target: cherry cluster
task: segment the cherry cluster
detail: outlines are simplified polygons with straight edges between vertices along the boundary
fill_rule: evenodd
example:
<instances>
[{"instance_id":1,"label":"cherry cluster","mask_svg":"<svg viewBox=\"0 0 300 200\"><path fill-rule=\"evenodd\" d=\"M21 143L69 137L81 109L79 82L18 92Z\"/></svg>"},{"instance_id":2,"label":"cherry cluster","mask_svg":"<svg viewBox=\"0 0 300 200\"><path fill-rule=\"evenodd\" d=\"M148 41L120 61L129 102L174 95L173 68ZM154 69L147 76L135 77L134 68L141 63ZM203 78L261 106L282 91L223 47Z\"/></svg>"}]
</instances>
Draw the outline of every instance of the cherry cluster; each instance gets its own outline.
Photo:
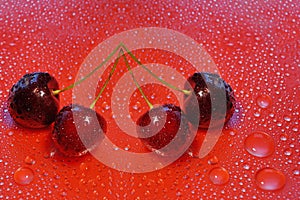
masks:
<instances>
[{"instance_id":1,"label":"cherry cluster","mask_svg":"<svg viewBox=\"0 0 300 200\"><path fill-rule=\"evenodd\" d=\"M59 111L59 93L71 89L89 77L86 77L78 82L60 90L59 85L56 79L48 73L42 72L35 72L33 73L24 75L18 82L14 84L10 91L8 101L8 109L10 114L16 123L27 128L41 128L46 127L54 122L54 127L52 133L52 139L57 149L66 156L81 156L94 149L103 139L107 130L106 120L98 113L93 109L101 94L101 92L90 107L85 107L78 104L72 104L65 106ZM176 148L170 151L180 151L181 144L184 144L187 139L190 135L189 123L198 126L198 128L208 128L212 119L216 121L223 125L233 116L235 100L232 88L219 75L205 72L197 72L187 79L186 83L182 91L185 99L183 109L173 104L166 104L154 107L149 101L141 89L132 72L126 57L121 47L119 55L109 76L101 90L103 92L112 75L117 65L117 61L122 57L124 57L127 68L130 72L134 82L148 104L150 109L139 118L136 123L138 135L147 148L153 151L161 149L167 146L171 141L176 140L177 144ZM217 115L212 118L212 110L218 113L218 106L212 106L212 94L225 93L226 99L226 115L224 120L224 115ZM143 67L146 68L130 51L123 47L130 56ZM176 87L167 83L151 72L152 75L164 84L174 89ZM191 101L192 93L197 99L197 101ZM78 128L85 131L77 132ZM80 120L75 123L75 118ZM214 95L215 99L219 95Z\"/></svg>"}]
</instances>

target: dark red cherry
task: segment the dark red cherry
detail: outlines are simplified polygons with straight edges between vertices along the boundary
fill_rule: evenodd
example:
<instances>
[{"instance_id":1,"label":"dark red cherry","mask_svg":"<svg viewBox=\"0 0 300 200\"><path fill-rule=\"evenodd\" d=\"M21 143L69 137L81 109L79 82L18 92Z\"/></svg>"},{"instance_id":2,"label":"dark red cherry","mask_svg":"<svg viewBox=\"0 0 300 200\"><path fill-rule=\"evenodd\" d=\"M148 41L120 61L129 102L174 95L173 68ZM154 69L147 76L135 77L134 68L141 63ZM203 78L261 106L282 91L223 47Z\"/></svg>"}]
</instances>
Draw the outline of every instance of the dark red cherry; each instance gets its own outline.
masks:
<instances>
[{"instance_id":1,"label":"dark red cherry","mask_svg":"<svg viewBox=\"0 0 300 200\"><path fill-rule=\"evenodd\" d=\"M187 117L191 123L201 128L208 128L212 120L214 120L213 126L216 127L221 126L225 123L230 119L234 112L235 103L235 99L233 91L230 85L223 80L219 75L205 72L198 72L189 77L185 85L184 89L193 91L198 101L193 101L194 95L185 95L184 105L183 109ZM211 120L212 114L213 112L213 117ZM213 99L213 105L211 104ZM195 109L198 107L200 109Z\"/></svg>"},{"instance_id":2,"label":"dark red cherry","mask_svg":"<svg viewBox=\"0 0 300 200\"><path fill-rule=\"evenodd\" d=\"M58 83L54 77L47 73L41 72L34 72L36 73L27 74L22 77L16 84L14 84L10 91L8 99L8 110L14 121L23 126L31 128L42 128L47 126L53 122L57 113L59 109L59 95L54 96L51 91L60 89Z\"/></svg>"},{"instance_id":3,"label":"dark red cherry","mask_svg":"<svg viewBox=\"0 0 300 200\"><path fill-rule=\"evenodd\" d=\"M52 138L57 149L66 156L72 157L85 155L88 152L94 149L99 142L101 142L107 129L106 121L102 116L93 110L89 108L80 105L74 104L70 104L70 105L63 107L58 114L55 121L54 128L52 135Z\"/></svg>"},{"instance_id":4,"label":"dark red cherry","mask_svg":"<svg viewBox=\"0 0 300 200\"><path fill-rule=\"evenodd\" d=\"M182 148L184 148L184 143L188 140L190 136L190 132L187 120L179 107L172 104L165 104L165 105L153 108L149 111L142 115L137 121L137 133L139 137L146 146L150 150L158 152L163 155L167 154L168 155L176 154L182 152Z\"/></svg>"}]
</instances>

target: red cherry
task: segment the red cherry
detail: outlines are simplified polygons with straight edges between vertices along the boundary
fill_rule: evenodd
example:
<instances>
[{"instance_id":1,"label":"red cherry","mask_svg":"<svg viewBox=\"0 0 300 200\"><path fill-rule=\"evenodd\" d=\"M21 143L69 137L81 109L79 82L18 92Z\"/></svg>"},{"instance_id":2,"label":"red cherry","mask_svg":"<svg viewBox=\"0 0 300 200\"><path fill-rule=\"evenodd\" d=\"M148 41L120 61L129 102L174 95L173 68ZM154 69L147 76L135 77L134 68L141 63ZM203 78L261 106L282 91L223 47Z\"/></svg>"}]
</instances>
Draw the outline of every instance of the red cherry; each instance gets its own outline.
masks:
<instances>
[{"instance_id":1,"label":"red cherry","mask_svg":"<svg viewBox=\"0 0 300 200\"><path fill-rule=\"evenodd\" d=\"M23 126L31 128L42 128L47 126L51 124L55 119L55 117L59 109L59 95L53 95L52 91L59 89L58 83L55 78L47 73L41 72L34 72L36 73L27 74L22 77L16 84L14 84L10 91L8 99L8 110L14 121Z\"/></svg>"},{"instance_id":2,"label":"red cherry","mask_svg":"<svg viewBox=\"0 0 300 200\"><path fill-rule=\"evenodd\" d=\"M93 110L80 105L75 104L71 104L64 107L58 114L55 121L54 128L52 135L52 138L57 149L66 156L80 156L85 155L89 151L93 150L99 142L101 142L107 129L106 121L102 116Z\"/></svg>"},{"instance_id":3,"label":"red cherry","mask_svg":"<svg viewBox=\"0 0 300 200\"><path fill-rule=\"evenodd\" d=\"M210 73L202 72L203 73L198 72L189 77L184 87L187 90L192 90L196 96L197 101L192 101L193 95L185 95L184 105L183 109L189 121L200 128L208 128L211 122L212 110L214 111L214 115L212 120L214 120L214 125L219 126L223 125L224 121L224 114L225 116L225 123L229 121L232 116L234 112L235 99L233 91L230 85L223 80L219 75ZM213 97L214 105L212 108L212 103L211 99ZM199 110L194 108L199 107ZM223 99L227 101L225 103ZM223 98L225 94L225 99Z\"/></svg>"},{"instance_id":4,"label":"red cherry","mask_svg":"<svg viewBox=\"0 0 300 200\"><path fill-rule=\"evenodd\" d=\"M153 108L149 111L142 115L137 121L137 134L141 139L148 149L158 152L163 155L165 154L170 155L174 154L181 153L185 142L189 139L190 133L188 122L184 115L179 107L172 104L165 104L165 105ZM174 145L170 145L171 140L172 141Z\"/></svg>"}]
</instances>

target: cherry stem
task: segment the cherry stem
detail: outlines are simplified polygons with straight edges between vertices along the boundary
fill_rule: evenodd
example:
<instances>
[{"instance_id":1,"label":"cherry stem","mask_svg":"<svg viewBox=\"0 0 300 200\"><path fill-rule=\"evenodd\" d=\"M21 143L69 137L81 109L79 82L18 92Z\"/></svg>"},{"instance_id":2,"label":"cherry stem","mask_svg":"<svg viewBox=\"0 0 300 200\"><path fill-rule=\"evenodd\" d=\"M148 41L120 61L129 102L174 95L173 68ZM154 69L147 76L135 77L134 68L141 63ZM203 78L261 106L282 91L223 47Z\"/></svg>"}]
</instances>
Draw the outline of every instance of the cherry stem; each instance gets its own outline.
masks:
<instances>
[{"instance_id":1,"label":"cherry stem","mask_svg":"<svg viewBox=\"0 0 300 200\"><path fill-rule=\"evenodd\" d=\"M181 89L165 81L155 74L147 67L139 61L137 57L130 51L128 49L123 43L120 43L105 59L101 64L94 69L84 77L78 81L60 90L56 90L52 91L53 96L57 95L62 92L69 90L73 88L77 85L81 83L87 79L91 76L104 65L108 62L115 53L121 48L121 49L123 53L123 48L125 49L126 53L128 53L133 60L139 65L143 68L152 76L160 82L168 87L177 91L179 91L186 95L190 95L192 92L193 91Z\"/></svg>"},{"instance_id":2,"label":"cherry stem","mask_svg":"<svg viewBox=\"0 0 300 200\"><path fill-rule=\"evenodd\" d=\"M113 55L117 52L122 45L122 43L120 43L106 58L99 66L94 69L84 77L78 81L60 90L56 90L52 91L52 92L54 96L60 93L73 88L77 85L81 83L91 76L92 75L105 64L106 64L106 62L110 60Z\"/></svg>"},{"instance_id":3,"label":"cherry stem","mask_svg":"<svg viewBox=\"0 0 300 200\"><path fill-rule=\"evenodd\" d=\"M193 91L181 89L165 81L155 74L147 67L139 61L137 57L130 51L127 48L122 42L121 44L121 48L123 47L128 54L129 54L132 59L146 70L149 74L155 78L160 82L168 87L177 91L179 91L186 95L190 95L192 92Z\"/></svg>"},{"instance_id":4,"label":"cherry stem","mask_svg":"<svg viewBox=\"0 0 300 200\"><path fill-rule=\"evenodd\" d=\"M97 96L93 102L90 106L90 109L93 109L95 106L97 102L101 96L103 92L107 86L112 76L115 71L120 58L121 58L122 55L120 54L123 54L123 50L121 49L119 52L119 53L118 57L114 63L113 67L110 72L108 77L105 82Z\"/></svg>"},{"instance_id":5,"label":"cherry stem","mask_svg":"<svg viewBox=\"0 0 300 200\"><path fill-rule=\"evenodd\" d=\"M122 55L125 61L125 64L127 68L130 73L135 84L141 94L151 110L153 107L153 105L146 96L142 89L141 88L141 87L137 81L133 73L129 63L124 53L123 54L123 50L122 47L120 51L122 51L123 55L122 53Z\"/></svg>"}]
</instances>

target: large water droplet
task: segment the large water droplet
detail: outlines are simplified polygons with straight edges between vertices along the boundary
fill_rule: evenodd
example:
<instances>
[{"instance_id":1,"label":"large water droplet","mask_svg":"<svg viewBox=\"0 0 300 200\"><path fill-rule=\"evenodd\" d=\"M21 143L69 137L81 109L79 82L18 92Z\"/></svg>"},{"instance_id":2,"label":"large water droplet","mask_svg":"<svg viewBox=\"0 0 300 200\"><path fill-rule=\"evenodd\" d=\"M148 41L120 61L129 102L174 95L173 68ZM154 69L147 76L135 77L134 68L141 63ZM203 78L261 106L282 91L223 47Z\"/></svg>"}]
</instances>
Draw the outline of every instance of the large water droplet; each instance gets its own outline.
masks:
<instances>
[{"instance_id":1,"label":"large water droplet","mask_svg":"<svg viewBox=\"0 0 300 200\"><path fill-rule=\"evenodd\" d=\"M270 106L272 104L272 100L270 96L264 94L259 96L258 96L256 100L258 106L262 108L266 108Z\"/></svg>"},{"instance_id":2,"label":"large water droplet","mask_svg":"<svg viewBox=\"0 0 300 200\"><path fill-rule=\"evenodd\" d=\"M280 189L284 186L286 182L286 178L284 174L280 171L272 168L265 168L260 170L256 173L255 180L258 187L264 190L268 190L271 191Z\"/></svg>"},{"instance_id":3,"label":"large water droplet","mask_svg":"<svg viewBox=\"0 0 300 200\"><path fill-rule=\"evenodd\" d=\"M227 183L229 179L229 174L227 170L221 167L216 167L218 168L214 168L210 171L209 176L209 177L213 184L217 185L221 185Z\"/></svg>"},{"instance_id":4,"label":"large water droplet","mask_svg":"<svg viewBox=\"0 0 300 200\"><path fill-rule=\"evenodd\" d=\"M273 138L269 135L263 132L253 132L247 137L244 144L245 144L245 149L252 155L259 157L265 157L269 156L274 152L275 148L275 146Z\"/></svg>"},{"instance_id":5,"label":"large water droplet","mask_svg":"<svg viewBox=\"0 0 300 200\"><path fill-rule=\"evenodd\" d=\"M21 167L15 171L14 175L14 179L16 183L22 185L26 185L30 184L33 180L34 176L33 170L27 167Z\"/></svg>"}]
</instances>

